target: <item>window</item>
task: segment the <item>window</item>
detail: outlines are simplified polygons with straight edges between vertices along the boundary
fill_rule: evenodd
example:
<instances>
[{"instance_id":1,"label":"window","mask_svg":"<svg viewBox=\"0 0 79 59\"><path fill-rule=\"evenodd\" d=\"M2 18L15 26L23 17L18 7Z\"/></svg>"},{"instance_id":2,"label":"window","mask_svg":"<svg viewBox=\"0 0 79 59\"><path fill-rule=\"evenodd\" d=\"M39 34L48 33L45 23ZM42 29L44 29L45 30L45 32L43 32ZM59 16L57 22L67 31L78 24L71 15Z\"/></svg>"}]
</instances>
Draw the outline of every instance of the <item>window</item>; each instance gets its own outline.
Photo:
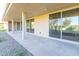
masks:
<instances>
[{"instance_id":1,"label":"window","mask_svg":"<svg viewBox=\"0 0 79 59\"><path fill-rule=\"evenodd\" d=\"M34 19L29 19L31 20L26 20L26 31L29 32L34 33Z\"/></svg>"},{"instance_id":2,"label":"window","mask_svg":"<svg viewBox=\"0 0 79 59\"><path fill-rule=\"evenodd\" d=\"M61 16L61 11L60 13L50 14L49 17L49 36L53 37L57 37L58 38L62 37L62 39L66 39L74 41L79 41L79 8L75 8L77 9L67 10L69 11L63 11L62 14L62 19ZM61 34L63 35L60 35Z\"/></svg>"},{"instance_id":3,"label":"window","mask_svg":"<svg viewBox=\"0 0 79 59\"><path fill-rule=\"evenodd\" d=\"M11 30L12 32L12 22L10 21L8 21L8 24L9 28L8 26L10 32Z\"/></svg>"},{"instance_id":4,"label":"window","mask_svg":"<svg viewBox=\"0 0 79 59\"><path fill-rule=\"evenodd\" d=\"M20 28L20 22L17 22L17 29L19 32Z\"/></svg>"},{"instance_id":5,"label":"window","mask_svg":"<svg viewBox=\"0 0 79 59\"><path fill-rule=\"evenodd\" d=\"M62 23L63 21L62 28L62 37L63 39L67 39L77 41L79 41L79 28L78 30L79 26L79 8L71 10L67 11L64 11L62 14Z\"/></svg>"},{"instance_id":6,"label":"window","mask_svg":"<svg viewBox=\"0 0 79 59\"><path fill-rule=\"evenodd\" d=\"M34 33L34 19L31 19L30 22L30 32Z\"/></svg>"},{"instance_id":7,"label":"window","mask_svg":"<svg viewBox=\"0 0 79 59\"><path fill-rule=\"evenodd\" d=\"M49 20L50 18L49 23L49 36L51 36L60 38L60 34L61 22L61 13L56 13L54 14L50 14L49 17L50 17Z\"/></svg>"},{"instance_id":8,"label":"window","mask_svg":"<svg viewBox=\"0 0 79 59\"><path fill-rule=\"evenodd\" d=\"M30 20L27 20L26 23L26 28L27 32L30 32Z\"/></svg>"}]
</instances>

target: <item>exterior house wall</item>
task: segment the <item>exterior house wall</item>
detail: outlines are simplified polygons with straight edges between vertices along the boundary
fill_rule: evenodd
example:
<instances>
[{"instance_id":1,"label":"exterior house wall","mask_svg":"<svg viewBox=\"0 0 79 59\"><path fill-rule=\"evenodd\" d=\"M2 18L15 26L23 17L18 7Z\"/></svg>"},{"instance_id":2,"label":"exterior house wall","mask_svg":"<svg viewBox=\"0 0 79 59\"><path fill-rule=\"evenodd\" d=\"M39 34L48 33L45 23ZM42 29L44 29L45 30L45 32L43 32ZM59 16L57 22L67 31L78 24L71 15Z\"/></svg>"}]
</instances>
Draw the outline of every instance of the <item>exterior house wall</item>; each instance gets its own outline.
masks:
<instances>
[{"instance_id":1,"label":"exterior house wall","mask_svg":"<svg viewBox=\"0 0 79 59\"><path fill-rule=\"evenodd\" d=\"M36 35L47 37L49 36L49 15L47 14L39 16L38 16L34 18L35 20L35 31L34 31Z\"/></svg>"}]
</instances>

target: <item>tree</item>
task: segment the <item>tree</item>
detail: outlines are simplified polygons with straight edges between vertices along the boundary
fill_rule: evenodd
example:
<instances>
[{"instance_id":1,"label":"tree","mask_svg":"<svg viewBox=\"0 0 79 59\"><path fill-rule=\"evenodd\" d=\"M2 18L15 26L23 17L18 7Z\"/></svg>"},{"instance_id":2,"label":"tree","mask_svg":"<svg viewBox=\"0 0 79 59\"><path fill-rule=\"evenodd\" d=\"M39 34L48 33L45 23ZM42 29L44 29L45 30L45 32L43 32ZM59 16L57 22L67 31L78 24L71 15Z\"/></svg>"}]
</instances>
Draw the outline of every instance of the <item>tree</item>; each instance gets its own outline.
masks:
<instances>
[{"instance_id":1,"label":"tree","mask_svg":"<svg viewBox=\"0 0 79 59\"><path fill-rule=\"evenodd\" d=\"M71 21L70 19L66 18L65 19L62 26L63 28L69 25L70 25Z\"/></svg>"},{"instance_id":2,"label":"tree","mask_svg":"<svg viewBox=\"0 0 79 59\"><path fill-rule=\"evenodd\" d=\"M56 20L53 20L53 23L52 24L55 31L57 28L57 24L58 20L54 19Z\"/></svg>"}]
</instances>

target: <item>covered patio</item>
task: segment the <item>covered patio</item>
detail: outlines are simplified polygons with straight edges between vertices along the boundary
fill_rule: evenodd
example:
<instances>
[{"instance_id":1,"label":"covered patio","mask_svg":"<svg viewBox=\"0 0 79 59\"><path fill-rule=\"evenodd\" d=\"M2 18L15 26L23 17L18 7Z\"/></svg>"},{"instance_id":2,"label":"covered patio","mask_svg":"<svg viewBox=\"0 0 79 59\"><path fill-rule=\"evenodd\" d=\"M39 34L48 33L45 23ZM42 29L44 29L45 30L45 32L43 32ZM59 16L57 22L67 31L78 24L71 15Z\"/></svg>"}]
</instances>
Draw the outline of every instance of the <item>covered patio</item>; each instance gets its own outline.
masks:
<instances>
[{"instance_id":1,"label":"covered patio","mask_svg":"<svg viewBox=\"0 0 79 59\"><path fill-rule=\"evenodd\" d=\"M49 26L50 28L49 24L50 26L49 21L50 23L49 19L53 17L49 17L52 13L61 12L57 14L56 13L56 17L59 17L60 15L60 22L62 19L62 11L68 10L71 9L73 10L73 8L79 8L79 4L72 3L74 4L60 3L56 4L52 3L40 4L42 3L37 4L39 3L34 4L36 3L31 3L27 4L29 3L24 4L10 3L12 4L8 4L8 8L7 8L3 18L3 21L7 21L7 33L11 36L25 48L33 54L33 55L38 56L44 56L42 55L47 56L45 55L49 56L56 55L54 56L59 56L66 55L64 56L68 55L66 56L73 55L79 55L79 42L72 41L63 39L62 35L63 37L62 29L61 29L57 28L57 30L59 29L60 31L60 33L58 32L54 34L58 35L58 37L50 37L49 33L50 29ZM79 38L77 34L75 34L75 36L77 35L77 39ZM63 29L69 28L69 26L68 26L65 28ZM66 33L63 34L67 35L68 33L64 34ZM79 24L77 25L75 26L79 26ZM71 35L72 33L68 34L70 35ZM70 16L69 14L68 18ZM60 25L59 27L61 27Z\"/></svg>"},{"instance_id":2,"label":"covered patio","mask_svg":"<svg viewBox=\"0 0 79 59\"><path fill-rule=\"evenodd\" d=\"M61 12L67 10L75 8L78 8L79 6L79 4L72 3L74 4L66 3L44 3L46 4L40 3L28 3L30 4L26 3L22 4L24 3L9 3L7 6L7 8L3 17L3 21L7 21L7 31L10 32L18 31L22 31L22 38L23 40L25 35L26 37L25 32L27 32L35 34L39 36L47 37L51 36L50 35L49 31L50 33L49 24L49 15L52 13L60 12L61 10ZM60 31L60 39L62 39L62 31ZM61 21L62 19L62 12L61 14Z\"/></svg>"}]
</instances>

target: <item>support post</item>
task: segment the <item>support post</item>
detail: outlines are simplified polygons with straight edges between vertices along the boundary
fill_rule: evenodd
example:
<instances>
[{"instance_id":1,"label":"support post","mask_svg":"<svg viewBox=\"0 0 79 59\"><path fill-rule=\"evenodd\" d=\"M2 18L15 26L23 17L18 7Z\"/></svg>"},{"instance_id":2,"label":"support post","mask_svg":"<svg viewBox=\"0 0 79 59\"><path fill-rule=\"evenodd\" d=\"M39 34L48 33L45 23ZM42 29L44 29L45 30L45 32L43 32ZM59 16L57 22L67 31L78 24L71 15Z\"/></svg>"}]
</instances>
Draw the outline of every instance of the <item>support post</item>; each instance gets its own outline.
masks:
<instances>
[{"instance_id":1,"label":"support post","mask_svg":"<svg viewBox=\"0 0 79 59\"><path fill-rule=\"evenodd\" d=\"M12 20L12 32L14 32L14 20Z\"/></svg>"},{"instance_id":2,"label":"support post","mask_svg":"<svg viewBox=\"0 0 79 59\"><path fill-rule=\"evenodd\" d=\"M61 30L60 39L62 39L62 9L61 11L61 27L60 32Z\"/></svg>"},{"instance_id":3,"label":"support post","mask_svg":"<svg viewBox=\"0 0 79 59\"><path fill-rule=\"evenodd\" d=\"M7 21L7 32L9 32L9 21Z\"/></svg>"},{"instance_id":4,"label":"support post","mask_svg":"<svg viewBox=\"0 0 79 59\"><path fill-rule=\"evenodd\" d=\"M21 26L22 28L21 20L20 22L20 32L21 30Z\"/></svg>"},{"instance_id":5,"label":"support post","mask_svg":"<svg viewBox=\"0 0 79 59\"><path fill-rule=\"evenodd\" d=\"M25 38L25 16L23 11L22 13L22 40L26 39Z\"/></svg>"}]
</instances>

